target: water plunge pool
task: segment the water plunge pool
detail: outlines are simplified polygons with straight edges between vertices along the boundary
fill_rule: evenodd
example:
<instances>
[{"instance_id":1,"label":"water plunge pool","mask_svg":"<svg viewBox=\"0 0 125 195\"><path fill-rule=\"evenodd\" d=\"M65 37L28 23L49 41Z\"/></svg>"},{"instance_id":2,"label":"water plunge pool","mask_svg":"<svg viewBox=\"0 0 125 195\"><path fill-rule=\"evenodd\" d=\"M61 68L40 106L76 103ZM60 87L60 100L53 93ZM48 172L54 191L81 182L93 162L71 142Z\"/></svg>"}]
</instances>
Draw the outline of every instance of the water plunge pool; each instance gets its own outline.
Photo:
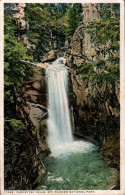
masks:
<instances>
[{"instance_id":1,"label":"water plunge pool","mask_svg":"<svg viewBox=\"0 0 125 195\"><path fill-rule=\"evenodd\" d=\"M106 166L104 161L100 159L98 149L96 146L89 142L84 141L80 139L78 141L78 139L74 141L72 142L74 143L65 144L61 145L56 148L54 153L44 159L43 162L47 170L47 173L41 183L37 189L40 190L105 190L109 189L114 185L115 179L117 176L117 170Z\"/></svg>"}]
</instances>

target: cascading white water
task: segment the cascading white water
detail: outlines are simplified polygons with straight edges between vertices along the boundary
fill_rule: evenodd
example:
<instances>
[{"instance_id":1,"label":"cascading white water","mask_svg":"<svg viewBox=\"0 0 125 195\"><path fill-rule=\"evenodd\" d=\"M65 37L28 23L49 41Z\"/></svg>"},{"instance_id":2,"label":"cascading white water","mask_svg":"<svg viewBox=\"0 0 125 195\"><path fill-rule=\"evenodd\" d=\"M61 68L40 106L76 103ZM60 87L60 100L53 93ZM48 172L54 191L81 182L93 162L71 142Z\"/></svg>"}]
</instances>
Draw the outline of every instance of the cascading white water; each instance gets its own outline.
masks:
<instances>
[{"instance_id":1,"label":"cascading white water","mask_svg":"<svg viewBox=\"0 0 125 195\"><path fill-rule=\"evenodd\" d=\"M51 148L52 152L54 147L64 143L71 143L72 141L72 135L71 126L69 109L68 104L68 72L65 66L66 61L65 58L61 57L52 63L46 70L46 74L48 85L48 97L49 95L48 103L49 115L48 124L49 136L48 141Z\"/></svg>"}]
</instances>

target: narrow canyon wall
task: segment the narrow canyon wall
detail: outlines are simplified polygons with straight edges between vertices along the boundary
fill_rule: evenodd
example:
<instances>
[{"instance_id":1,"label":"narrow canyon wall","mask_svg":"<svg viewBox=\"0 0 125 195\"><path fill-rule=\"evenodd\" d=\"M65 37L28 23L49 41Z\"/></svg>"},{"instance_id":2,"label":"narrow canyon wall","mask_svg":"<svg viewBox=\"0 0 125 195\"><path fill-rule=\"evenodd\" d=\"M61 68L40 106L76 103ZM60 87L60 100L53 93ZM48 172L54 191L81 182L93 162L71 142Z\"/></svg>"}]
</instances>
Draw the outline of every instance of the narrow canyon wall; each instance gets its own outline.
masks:
<instances>
[{"instance_id":1,"label":"narrow canyon wall","mask_svg":"<svg viewBox=\"0 0 125 195\"><path fill-rule=\"evenodd\" d=\"M47 141L48 134L47 129L47 121L48 115L47 102L46 89L45 70L38 67L34 67L33 70L34 73L32 81L26 83L18 88L16 108L18 117L22 120L25 127L21 129L16 132L11 131L11 133L6 137L10 138L14 136L13 140L17 139L16 142L10 143L11 147L10 146L10 151L6 150L5 153L5 189L24 190L30 190L34 189L38 185L46 171L46 169L43 164L42 159L50 153L50 149L48 148ZM13 153L13 156L9 155L9 154Z\"/></svg>"},{"instance_id":2,"label":"narrow canyon wall","mask_svg":"<svg viewBox=\"0 0 125 195\"><path fill-rule=\"evenodd\" d=\"M100 21L99 8L99 4L83 4L83 24L77 28L72 38L71 43L71 48L68 52L67 57L67 65L69 66L69 70L71 82L70 92L69 92L71 99L72 97L71 103L73 110L74 117L75 123L74 133L80 136L87 137L94 142L104 148L102 158L109 159L106 163L118 168L119 166L119 131L120 125L119 127L120 119L120 86L116 79L114 86L110 84L110 86L103 82L101 86L97 84L93 85L90 81L87 86L85 81L77 71L80 67L84 66L85 63L92 62L98 62L101 60L105 61L111 57L115 57L117 55L117 51L113 51L109 41L104 44L93 42L93 39L96 34L96 28L94 28L92 24L96 21ZM113 151L113 144L117 138L117 148ZM108 148L109 152L110 153L106 154L106 147L107 149L106 143L108 143ZM111 162L115 155L116 157L116 162ZM109 139L112 141L110 145L108 141ZM92 30L93 34L90 33Z\"/></svg>"},{"instance_id":3,"label":"narrow canyon wall","mask_svg":"<svg viewBox=\"0 0 125 195\"><path fill-rule=\"evenodd\" d=\"M45 76L45 69L40 68L38 67L34 67L33 69L34 73L33 80L25 84L24 85L24 86L19 89L18 94L19 92L19 96L17 99L17 111L19 115L19 117L23 120L27 127L26 129L27 133L31 138L33 147L35 151L36 152L32 155L34 156L33 162L30 167L33 167L33 174L35 169L36 170L38 175L34 174L34 180L37 185L46 171L46 170L42 162L42 159L50 153L50 149L48 148L47 141L48 134L47 129L47 120L48 116L47 101L47 94L46 96L47 90ZM31 153L33 152L32 150Z\"/></svg>"}]
</instances>

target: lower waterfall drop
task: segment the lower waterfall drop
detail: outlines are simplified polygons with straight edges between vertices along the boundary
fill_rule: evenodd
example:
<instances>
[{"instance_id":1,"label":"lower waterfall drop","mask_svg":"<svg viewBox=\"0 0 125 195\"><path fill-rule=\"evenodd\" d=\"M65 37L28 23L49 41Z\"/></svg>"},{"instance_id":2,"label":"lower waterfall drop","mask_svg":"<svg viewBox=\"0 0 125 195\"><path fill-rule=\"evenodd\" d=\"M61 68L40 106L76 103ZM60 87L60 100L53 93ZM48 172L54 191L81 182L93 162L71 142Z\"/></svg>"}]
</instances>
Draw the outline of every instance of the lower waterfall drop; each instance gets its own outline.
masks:
<instances>
[{"instance_id":1,"label":"lower waterfall drop","mask_svg":"<svg viewBox=\"0 0 125 195\"><path fill-rule=\"evenodd\" d=\"M72 134L70 118L70 114L68 104L68 72L65 66L66 61L65 58L61 57L52 63L46 70L46 74L48 86L48 97L49 95L48 102L48 108L49 112L48 127L49 135L48 142L51 149L52 153L54 152L54 148L62 144L67 144L72 142L73 141Z\"/></svg>"}]
</instances>

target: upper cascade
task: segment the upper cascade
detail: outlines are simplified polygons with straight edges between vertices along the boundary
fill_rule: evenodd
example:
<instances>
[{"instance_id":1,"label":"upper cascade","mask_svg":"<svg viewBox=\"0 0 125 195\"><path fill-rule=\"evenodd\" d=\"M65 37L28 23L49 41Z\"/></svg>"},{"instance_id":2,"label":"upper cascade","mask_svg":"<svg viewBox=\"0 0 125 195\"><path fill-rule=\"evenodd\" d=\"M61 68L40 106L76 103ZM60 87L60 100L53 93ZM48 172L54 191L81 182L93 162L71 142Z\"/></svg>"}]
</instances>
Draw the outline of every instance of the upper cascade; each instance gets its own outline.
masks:
<instances>
[{"instance_id":1,"label":"upper cascade","mask_svg":"<svg viewBox=\"0 0 125 195\"><path fill-rule=\"evenodd\" d=\"M66 65L66 59L63 57L61 57L59 58L52 63L52 64L48 66L48 70L57 71L66 70L65 63Z\"/></svg>"}]
</instances>

